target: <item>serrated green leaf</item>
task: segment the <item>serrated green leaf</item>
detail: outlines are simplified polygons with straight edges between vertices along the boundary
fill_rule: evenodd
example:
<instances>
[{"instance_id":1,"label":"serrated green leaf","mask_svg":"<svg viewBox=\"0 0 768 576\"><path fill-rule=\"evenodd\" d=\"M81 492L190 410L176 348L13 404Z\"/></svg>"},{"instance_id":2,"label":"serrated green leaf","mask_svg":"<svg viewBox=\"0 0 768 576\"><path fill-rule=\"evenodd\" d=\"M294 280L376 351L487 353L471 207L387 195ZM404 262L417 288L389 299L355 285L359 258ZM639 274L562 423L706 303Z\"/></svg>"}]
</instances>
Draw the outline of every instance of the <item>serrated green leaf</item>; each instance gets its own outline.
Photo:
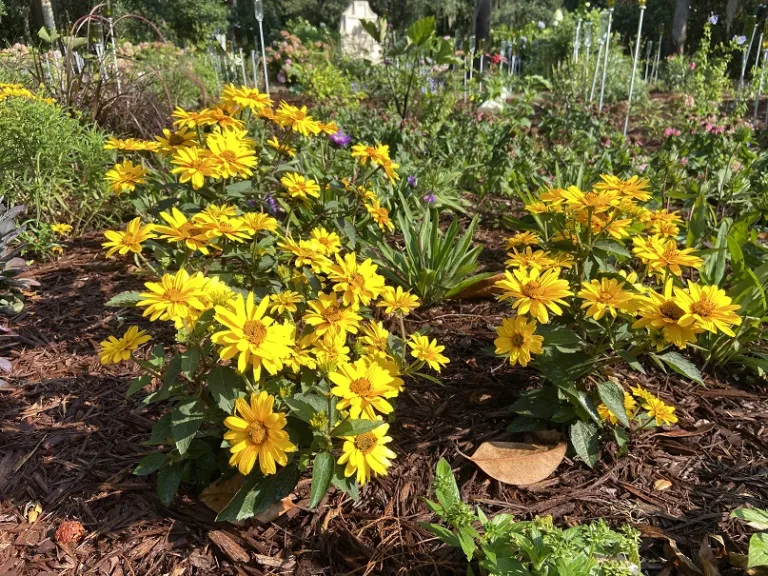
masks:
<instances>
[{"instance_id":1,"label":"serrated green leaf","mask_svg":"<svg viewBox=\"0 0 768 576\"><path fill-rule=\"evenodd\" d=\"M183 475L183 465L180 463L174 463L164 466L159 470L157 480L157 493L162 503L167 506L171 505L180 485Z\"/></svg>"},{"instance_id":2,"label":"serrated green leaf","mask_svg":"<svg viewBox=\"0 0 768 576\"><path fill-rule=\"evenodd\" d=\"M147 386L151 384L151 376L145 374L133 379L126 393L126 397L129 397L135 394Z\"/></svg>"},{"instance_id":3,"label":"serrated green leaf","mask_svg":"<svg viewBox=\"0 0 768 576\"><path fill-rule=\"evenodd\" d=\"M105 303L105 306L112 307L135 307L137 303L143 299L138 291L126 291L113 297Z\"/></svg>"},{"instance_id":4,"label":"serrated green leaf","mask_svg":"<svg viewBox=\"0 0 768 576\"><path fill-rule=\"evenodd\" d=\"M171 412L171 431L177 448L182 455L186 453L192 441L203 423L204 417L202 404L197 400L190 400L181 404Z\"/></svg>"},{"instance_id":5,"label":"serrated green leaf","mask_svg":"<svg viewBox=\"0 0 768 576\"><path fill-rule=\"evenodd\" d=\"M677 352L668 352L662 355L657 355L657 358L677 373L690 379L702 385L704 384L701 373L697 367Z\"/></svg>"},{"instance_id":6,"label":"serrated green leaf","mask_svg":"<svg viewBox=\"0 0 768 576\"><path fill-rule=\"evenodd\" d=\"M624 391L616 383L609 381L597 384L598 394L604 405L614 414L621 424L628 428L630 427L630 422L624 406Z\"/></svg>"},{"instance_id":7,"label":"serrated green leaf","mask_svg":"<svg viewBox=\"0 0 768 576\"><path fill-rule=\"evenodd\" d=\"M768 566L768 533L756 533L751 536L749 545L748 558L748 568L752 568L764 566Z\"/></svg>"},{"instance_id":8,"label":"serrated green leaf","mask_svg":"<svg viewBox=\"0 0 768 576\"><path fill-rule=\"evenodd\" d=\"M138 476L148 475L160 469L164 465L167 460L166 454L159 452L153 452L142 458L142 459L132 473Z\"/></svg>"},{"instance_id":9,"label":"serrated green leaf","mask_svg":"<svg viewBox=\"0 0 768 576\"><path fill-rule=\"evenodd\" d=\"M319 505L326 493L330 485L335 468L335 462L333 456L328 452L320 452L315 458L313 464L312 484L311 484L309 508L314 509Z\"/></svg>"},{"instance_id":10,"label":"serrated green leaf","mask_svg":"<svg viewBox=\"0 0 768 576\"><path fill-rule=\"evenodd\" d=\"M571 442L579 458L587 464L591 469L596 464L599 456L598 429L594 424L580 420L570 426L569 430Z\"/></svg>"},{"instance_id":11,"label":"serrated green leaf","mask_svg":"<svg viewBox=\"0 0 768 576\"><path fill-rule=\"evenodd\" d=\"M210 372L208 376L208 389L214 400L221 410L229 414L234 413L235 400L246 395L246 391L242 377L229 367L216 366Z\"/></svg>"},{"instance_id":12,"label":"serrated green leaf","mask_svg":"<svg viewBox=\"0 0 768 576\"><path fill-rule=\"evenodd\" d=\"M167 444L172 437L171 430L171 413L166 413L156 422L152 429L149 440L144 443L146 445L158 445Z\"/></svg>"},{"instance_id":13,"label":"serrated green leaf","mask_svg":"<svg viewBox=\"0 0 768 576\"><path fill-rule=\"evenodd\" d=\"M227 505L216 517L216 521L229 521L244 520L264 511L274 503L279 501L290 494L298 483L299 475L298 467L293 463L289 463L286 467L278 471L276 475L264 476L256 468L249 475L241 488Z\"/></svg>"},{"instance_id":14,"label":"serrated green leaf","mask_svg":"<svg viewBox=\"0 0 768 576\"><path fill-rule=\"evenodd\" d=\"M731 512L730 516L744 520L746 522L752 527L758 530L768 530L768 510L766 510L755 508L738 508Z\"/></svg>"},{"instance_id":15,"label":"serrated green leaf","mask_svg":"<svg viewBox=\"0 0 768 576\"><path fill-rule=\"evenodd\" d=\"M192 348L185 351L180 358L180 367L181 371L188 379L192 380L200 362L200 350L197 348Z\"/></svg>"},{"instance_id":16,"label":"serrated green leaf","mask_svg":"<svg viewBox=\"0 0 768 576\"><path fill-rule=\"evenodd\" d=\"M331 435L335 437L354 436L368 432L384 424L384 421L380 420L373 421L361 419L349 419L342 422L332 430Z\"/></svg>"},{"instance_id":17,"label":"serrated green leaf","mask_svg":"<svg viewBox=\"0 0 768 576\"><path fill-rule=\"evenodd\" d=\"M350 496L356 503L359 499L359 488L355 476L353 475L347 477L344 473L345 466L343 465L336 464L332 481L332 485L339 490Z\"/></svg>"}]
</instances>

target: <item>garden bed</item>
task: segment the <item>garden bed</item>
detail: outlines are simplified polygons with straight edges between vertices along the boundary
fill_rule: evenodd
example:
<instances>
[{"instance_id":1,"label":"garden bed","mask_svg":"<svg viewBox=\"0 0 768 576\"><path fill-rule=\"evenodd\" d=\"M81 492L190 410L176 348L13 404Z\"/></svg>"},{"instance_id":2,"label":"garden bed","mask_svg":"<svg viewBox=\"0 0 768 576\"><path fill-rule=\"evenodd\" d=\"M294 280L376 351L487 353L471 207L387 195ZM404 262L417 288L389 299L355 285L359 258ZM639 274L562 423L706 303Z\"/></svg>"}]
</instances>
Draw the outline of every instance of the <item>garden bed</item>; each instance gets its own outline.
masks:
<instances>
[{"instance_id":1,"label":"garden bed","mask_svg":"<svg viewBox=\"0 0 768 576\"><path fill-rule=\"evenodd\" d=\"M491 301L456 302L416 312L409 317L414 329L429 324L451 359L438 384L410 380L397 401L397 419L390 429L397 457L388 475L367 485L359 503L334 490L315 512L306 511L310 480L300 482L293 507L274 522L214 523L215 513L188 494L178 498L173 508L163 507L155 493L155 477L133 477L132 469L149 450L141 446L158 414L123 395L135 373L124 364L105 369L98 361L98 343L110 334L119 310L103 307L111 295L140 286L140 280L125 263L105 260L97 237L87 237L68 247L62 259L29 271L42 286L11 324L18 334L2 342L3 353L15 362L9 386L0 390L0 575L89 574L446 574L464 573L462 558L418 525L433 518L421 499L429 496L436 461L444 456L457 472L465 500L493 513L505 511L518 516L551 515L562 525L604 517L610 522L632 522L646 538L643 572L661 571L666 539L673 539L684 553L695 559L703 537L721 534L729 550L746 551L744 526L728 518L733 507L768 502L768 386L707 377L706 388L655 372L646 378L635 372L619 374L624 381L642 385L676 406L680 426L673 431L651 430L633 435L628 456L614 459L610 444L594 470L569 459L549 479L528 488L514 488L489 479L461 454L471 454L482 441L517 439L505 429L513 414L507 407L531 382L529 373L481 351L490 346L504 307ZM81 521L86 533L77 543L58 543L54 532L67 519ZM36 501L42 510L35 522L28 522ZM133 309L125 314L134 322L140 317ZM493 232L485 230L477 238L493 238Z\"/></svg>"}]
</instances>

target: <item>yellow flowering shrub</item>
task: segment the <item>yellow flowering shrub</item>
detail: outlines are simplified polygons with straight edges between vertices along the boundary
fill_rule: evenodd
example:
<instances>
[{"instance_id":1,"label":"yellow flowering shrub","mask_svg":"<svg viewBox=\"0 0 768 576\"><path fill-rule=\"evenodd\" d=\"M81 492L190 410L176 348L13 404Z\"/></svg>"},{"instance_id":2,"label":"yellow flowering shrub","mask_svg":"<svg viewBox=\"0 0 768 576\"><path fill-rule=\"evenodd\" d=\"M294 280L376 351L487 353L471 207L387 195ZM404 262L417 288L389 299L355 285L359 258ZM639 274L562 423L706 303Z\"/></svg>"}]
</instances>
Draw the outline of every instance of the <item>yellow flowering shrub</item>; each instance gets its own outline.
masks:
<instances>
[{"instance_id":1,"label":"yellow flowering shrub","mask_svg":"<svg viewBox=\"0 0 768 576\"><path fill-rule=\"evenodd\" d=\"M229 86L215 107L199 111L176 110L174 126L152 141L110 139L106 146L119 154L118 162L106 175L115 194L130 195L139 214L122 230L107 230L104 245L107 257L132 258L148 275L144 291L115 296L111 305L134 305L149 322L163 323L176 333L173 342L131 325L123 336L103 341L101 359L106 364L133 360L145 371L129 388L130 395L146 388L145 403L166 402L170 409L155 425L149 443L161 447L140 463L137 474L158 472L159 494L168 504L182 481L194 481L200 489L221 476L244 475L242 487L218 517L241 520L272 504L261 495L280 498L293 490L301 473L312 466L311 507L317 506L331 484L357 497L359 486L386 472L396 455L389 447L388 425L407 376L424 376L423 370L439 371L449 361L438 342L422 334L407 334L402 318L421 304L416 296L387 285L374 263L354 251L358 241L393 230L386 206L398 168L385 145L354 144L334 123L319 122L306 110L281 102L276 108L268 96L250 88ZM143 346L153 337L151 351Z\"/></svg>"},{"instance_id":2,"label":"yellow flowering shrub","mask_svg":"<svg viewBox=\"0 0 768 576\"><path fill-rule=\"evenodd\" d=\"M706 285L707 270L712 264L712 254L703 255L679 245L678 237L686 226L678 213L657 207L647 181L636 176L625 181L605 174L592 190L585 191L575 186L545 190L526 204L529 225L508 238L507 272L495 285L500 301L508 301L514 314L497 328L496 351L513 365L531 365L556 386L525 396L517 406L526 417L515 425L519 430L537 425L537 418L571 423L571 439L581 458L591 465L596 460L595 439L606 424L622 426L613 429L617 440L624 446L630 428L674 424L674 409L648 393L644 396L623 389L612 375L611 366L625 362L635 370L644 371L640 358L646 354L661 367L665 366L695 381L701 379L698 369L677 351L701 345L707 335L735 337L734 329L742 324L739 307L719 284Z\"/></svg>"}]
</instances>

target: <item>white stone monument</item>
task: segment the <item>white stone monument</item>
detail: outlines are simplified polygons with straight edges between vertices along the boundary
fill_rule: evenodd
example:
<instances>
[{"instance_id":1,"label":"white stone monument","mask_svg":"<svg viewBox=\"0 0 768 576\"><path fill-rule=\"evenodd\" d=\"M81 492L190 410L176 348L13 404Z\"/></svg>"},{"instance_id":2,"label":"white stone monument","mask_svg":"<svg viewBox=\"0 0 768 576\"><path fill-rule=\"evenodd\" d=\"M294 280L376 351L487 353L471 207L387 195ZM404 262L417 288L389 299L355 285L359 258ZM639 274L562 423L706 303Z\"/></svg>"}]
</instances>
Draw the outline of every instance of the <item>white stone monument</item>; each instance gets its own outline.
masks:
<instances>
[{"instance_id":1,"label":"white stone monument","mask_svg":"<svg viewBox=\"0 0 768 576\"><path fill-rule=\"evenodd\" d=\"M346 55L358 58L365 58L377 63L381 56L381 46L366 32L361 24L362 19L376 22L378 18L369 5L368 0L353 0L341 16L340 31L342 52Z\"/></svg>"}]
</instances>

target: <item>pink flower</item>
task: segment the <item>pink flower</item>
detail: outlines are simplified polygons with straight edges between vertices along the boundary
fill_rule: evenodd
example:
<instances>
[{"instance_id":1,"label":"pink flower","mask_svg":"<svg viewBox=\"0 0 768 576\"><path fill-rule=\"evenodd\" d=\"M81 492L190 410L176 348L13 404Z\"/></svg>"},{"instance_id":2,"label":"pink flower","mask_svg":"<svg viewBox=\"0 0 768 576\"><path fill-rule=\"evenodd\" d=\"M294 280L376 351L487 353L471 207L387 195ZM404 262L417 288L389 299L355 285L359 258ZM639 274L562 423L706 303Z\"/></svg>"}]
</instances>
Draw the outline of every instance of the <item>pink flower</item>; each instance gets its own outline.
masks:
<instances>
[{"instance_id":1,"label":"pink flower","mask_svg":"<svg viewBox=\"0 0 768 576\"><path fill-rule=\"evenodd\" d=\"M608 147L611 145L611 141L610 138L605 138L602 143L604 147Z\"/></svg>"},{"instance_id":2,"label":"pink flower","mask_svg":"<svg viewBox=\"0 0 768 576\"><path fill-rule=\"evenodd\" d=\"M685 167L687 167L689 163L689 159L686 157L685 157L681 159L681 164Z\"/></svg>"},{"instance_id":3,"label":"pink flower","mask_svg":"<svg viewBox=\"0 0 768 576\"><path fill-rule=\"evenodd\" d=\"M681 131L675 128L669 127L671 128L667 128L664 132L664 137L667 138L679 136L681 135Z\"/></svg>"},{"instance_id":4,"label":"pink flower","mask_svg":"<svg viewBox=\"0 0 768 576\"><path fill-rule=\"evenodd\" d=\"M689 69L692 71L696 69L696 63L692 61L689 65Z\"/></svg>"}]
</instances>

